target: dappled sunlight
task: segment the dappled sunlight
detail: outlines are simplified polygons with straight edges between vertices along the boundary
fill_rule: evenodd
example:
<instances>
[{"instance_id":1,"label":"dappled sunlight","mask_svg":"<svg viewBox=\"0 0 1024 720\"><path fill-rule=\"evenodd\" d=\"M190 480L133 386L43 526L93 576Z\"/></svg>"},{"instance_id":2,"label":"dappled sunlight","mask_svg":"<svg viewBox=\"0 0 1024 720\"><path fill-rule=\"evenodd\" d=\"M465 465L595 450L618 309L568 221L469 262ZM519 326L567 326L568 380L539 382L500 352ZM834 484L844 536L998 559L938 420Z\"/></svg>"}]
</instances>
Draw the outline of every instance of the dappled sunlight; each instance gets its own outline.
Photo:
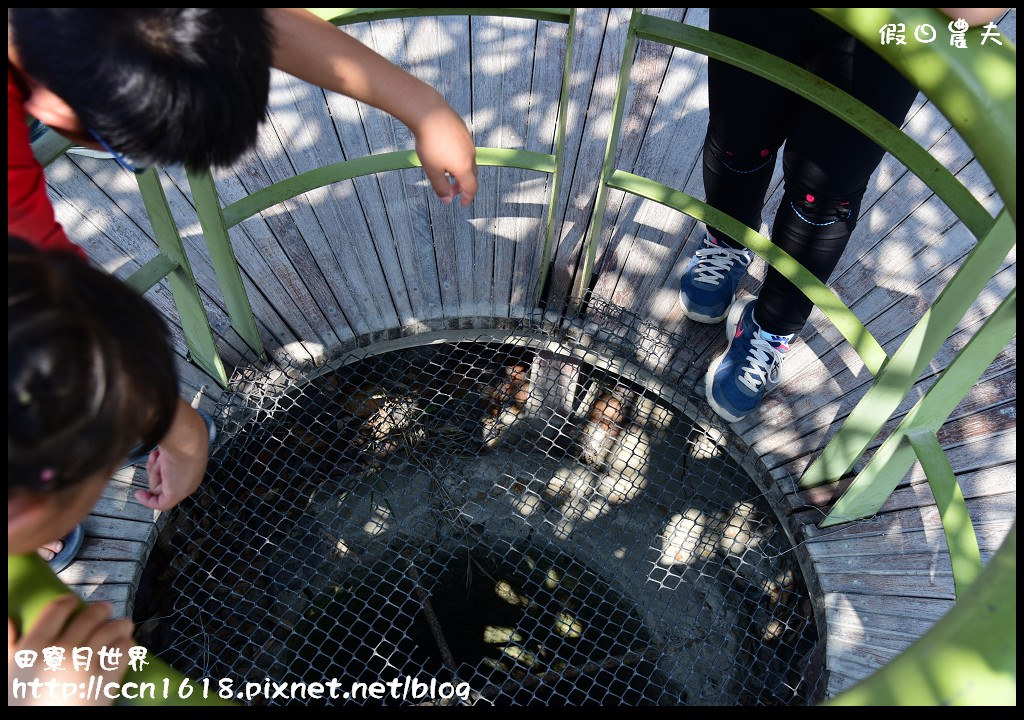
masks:
<instances>
[{"instance_id":1,"label":"dappled sunlight","mask_svg":"<svg viewBox=\"0 0 1024 720\"><path fill-rule=\"evenodd\" d=\"M745 557L749 563L748 550L758 547L762 539L759 520L750 521L754 510L753 505L747 502L736 502L729 512L723 511L708 515L696 508L690 508L671 517L665 527L661 537L661 553L658 563L664 566L687 565L706 560L717 554Z\"/></svg>"},{"instance_id":2,"label":"dappled sunlight","mask_svg":"<svg viewBox=\"0 0 1024 720\"><path fill-rule=\"evenodd\" d=\"M377 536L387 531L390 527L390 519L392 512L390 508L387 504L378 504L374 509L369 519L363 527L363 531L368 535L373 536Z\"/></svg>"}]
</instances>

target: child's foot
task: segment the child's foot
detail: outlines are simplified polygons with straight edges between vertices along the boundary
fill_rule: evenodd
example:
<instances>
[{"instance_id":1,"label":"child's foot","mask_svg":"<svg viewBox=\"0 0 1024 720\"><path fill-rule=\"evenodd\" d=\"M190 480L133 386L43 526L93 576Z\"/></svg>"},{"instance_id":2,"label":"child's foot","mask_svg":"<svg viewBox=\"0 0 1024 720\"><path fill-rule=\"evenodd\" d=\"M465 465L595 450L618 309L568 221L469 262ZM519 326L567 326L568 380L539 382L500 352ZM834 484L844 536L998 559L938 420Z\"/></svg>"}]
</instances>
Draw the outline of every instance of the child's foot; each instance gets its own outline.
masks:
<instances>
[{"instance_id":1,"label":"child's foot","mask_svg":"<svg viewBox=\"0 0 1024 720\"><path fill-rule=\"evenodd\" d=\"M58 573L67 567L75 558L81 548L84 538L84 528L78 524L68 535L60 540L46 543L36 551L46 561L53 572Z\"/></svg>"},{"instance_id":2,"label":"child's foot","mask_svg":"<svg viewBox=\"0 0 1024 720\"><path fill-rule=\"evenodd\" d=\"M736 422L759 405L765 394L779 384L781 367L793 335L777 336L764 332L753 317L757 298L746 296L736 300L729 311L726 330L729 343L725 351L711 363L705 378L706 397L712 408L722 417L731 422Z\"/></svg>"},{"instance_id":3,"label":"child's foot","mask_svg":"<svg viewBox=\"0 0 1024 720\"><path fill-rule=\"evenodd\" d=\"M680 305L686 316L693 320L704 323L717 323L725 318L733 301L740 282L753 258L753 252L743 249L733 249L720 243L707 232L701 246L687 264L680 281Z\"/></svg>"},{"instance_id":4,"label":"child's foot","mask_svg":"<svg viewBox=\"0 0 1024 720\"><path fill-rule=\"evenodd\" d=\"M38 548L37 552L44 560L48 562L54 558L63 548L64 544L62 540L57 540L45 544Z\"/></svg>"}]
</instances>

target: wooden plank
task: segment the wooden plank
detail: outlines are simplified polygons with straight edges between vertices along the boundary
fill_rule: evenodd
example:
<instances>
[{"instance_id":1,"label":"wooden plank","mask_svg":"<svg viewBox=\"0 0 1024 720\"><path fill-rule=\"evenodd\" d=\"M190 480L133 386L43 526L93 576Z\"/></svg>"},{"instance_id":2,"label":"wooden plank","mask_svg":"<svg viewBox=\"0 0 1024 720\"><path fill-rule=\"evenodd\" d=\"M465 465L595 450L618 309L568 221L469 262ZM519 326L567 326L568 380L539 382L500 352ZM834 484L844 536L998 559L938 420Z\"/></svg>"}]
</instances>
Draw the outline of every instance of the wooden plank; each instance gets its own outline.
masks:
<instances>
[{"instance_id":1,"label":"wooden plank","mask_svg":"<svg viewBox=\"0 0 1024 720\"><path fill-rule=\"evenodd\" d=\"M841 611L854 617L866 614L879 616L890 615L895 618L903 618L912 617L931 624L938 621L952 605L949 601L925 598L905 598L874 595L835 593L825 593L823 597L824 607L836 611Z\"/></svg>"},{"instance_id":2,"label":"wooden plank","mask_svg":"<svg viewBox=\"0 0 1024 720\"><path fill-rule=\"evenodd\" d=\"M620 142L620 167L655 179L671 187L683 187L691 174L696 157L700 155L703 127L706 123L706 88L705 57L698 54L642 41L638 49L638 63L650 64L645 55L652 45L670 53L655 98L643 97L644 105L631 109L626 119L647 118L637 153L626 154L627 148ZM627 213L620 211L614 222L615 234L623 238L605 254L601 270L608 275L598 293L644 317L654 316L650 294L664 283L650 283L649 277L663 275L678 247L685 242L693 223L692 219L649 201L630 197ZM688 8L685 15L686 24L707 27L707 9ZM624 130L628 136L633 134L631 123L625 123ZM672 12L664 17L678 19Z\"/></svg>"},{"instance_id":3,"label":"wooden plank","mask_svg":"<svg viewBox=\"0 0 1024 720\"><path fill-rule=\"evenodd\" d=\"M829 643L837 654L846 648L853 653L871 652L877 658L894 657L908 648L917 639L917 635L904 632L891 633L863 627L850 627L839 624L829 624ZM921 626L917 624L912 624L916 628Z\"/></svg>"},{"instance_id":4,"label":"wooden plank","mask_svg":"<svg viewBox=\"0 0 1024 720\"><path fill-rule=\"evenodd\" d=\"M78 204L80 211L86 214L91 213L105 228L104 232L113 239L124 255L134 258L147 258L156 253L156 245L152 238L152 230L135 177L111 163L101 160L79 156L69 156L78 167L87 171L62 183L60 192L74 193L71 197L64 195L64 199L73 204ZM230 327L230 323L218 296L211 294L210 289L216 287L215 274L205 253L201 254L194 240L190 241L183 237L182 242L189 259L211 327L218 342L218 349L226 365L233 366L243 354L244 343ZM168 203L179 214L191 211L191 205L179 195L164 188ZM103 208L102 215L96 215L96 208Z\"/></svg>"},{"instance_id":5,"label":"wooden plank","mask_svg":"<svg viewBox=\"0 0 1024 720\"><path fill-rule=\"evenodd\" d=\"M961 442L964 438L998 434L1015 427L1015 410L1012 400L1003 400L997 405L986 406L986 396L1010 384L1012 380L996 366L994 377L985 377L982 384L973 389L960 405L975 409L973 413L947 421L938 431L941 443L946 444ZM878 437L869 447L865 456L858 461L854 468L855 473L870 459L870 455L895 428L912 406L931 386L937 379L937 375L930 375L914 387L911 394L896 413L883 427ZM808 454L800 455L793 460L782 459L782 464L776 465L766 453L766 465L773 466L771 472L794 478L799 477L812 457ZM836 420L827 429L828 433L836 430L840 422ZM1008 360L1000 357L997 361L1000 365ZM1014 386L1012 396L1016 394Z\"/></svg>"},{"instance_id":6,"label":"wooden plank","mask_svg":"<svg viewBox=\"0 0 1024 720\"><path fill-rule=\"evenodd\" d=\"M820 555L815 558L815 569L820 574L846 574L877 575L891 577L899 577L903 575L933 575L952 576L950 557L944 545L935 549L920 553L895 553L880 555L867 555L858 557L846 556ZM993 553L989 551L982 551L982 561L986 563Z\"/></svg>"},{"instance_id":7,"label":"wooden plank","mask_svg":"<svg viewBox=\"0 0 1024 720\"><path fill-rule=\"evenodd\" d=\"M501 19L489 17L470 17L472 84L472 112L470 128L477 146L499 146L501 141L502 74L504 70L501 49ZM472 315L482 316L491 315L494 307L495 253L497 248L495 220L497 213L500 169L481 167L479 171L480 189L473 203L470 222L474 230L474 279Z\"/></svg>"},{"instance_id":8,"label":"wooden plank","mask_svg":"<svg viewBox=\"0 0 1024 720\"><path fill-rule=\"evenodd\" d=\"M875 536L846 538L835 541L824 539L804 544L809 554L816 561L820 558L864 558L891 555L895 557L899 556L926 553L941 554L946 552L941 528L923 528L915 530L909 530L886 537L881 543ZM980 547L990 554L1000 547L1012 525L1004 522L980 522L974 525Z\"/></svg>"},{"instance_id":9,"label":"wooden plank","mask_svg":"<svg viewBox=\"0 0 1024 720\"><path fill-rule=\"evenodd\" d=\"M1015 509L1015 493L1016 465L1012 464L986 468L972 472L966 472L958 476L958 482L967 498L976 499L998 497L1003 499L1002 507L998 506L992 511L1005 512L1007 504L1010 509ZM895 490L879 511L879 516L902 510L928 510L930 519L934 504L929 485L925 481L910 485L906 485ZM824 518L825 509L813 509L796 512L793 519L798 525L806 523L815 524ZM999 518L975 513L974 520L993 521ZM941 536L935 535L935 543L941 543ZM805 528L805 532L811 532L811 528Z\"/></svg>"},{"instance_id":10,"label":"wooden plank","mask_svg":"<svg viewBox=\"0 0 1024 720\"><path fill-rule=\"evenodd\" d=\"M337 259L323 240L323 231L305 198L298 198L271 208L261 214L300 275L330 324L338 341L347 342L365 329L365 323L354 328L338 298L351 296L347 280L341 272ZM275 128L271 123L264 123L258 133L254 152L246 156L236 167L237 176L249 194L295 174ZM278 103L288 104L287 90L281 86L280 73L275 71L272 75L270 110Z\"/></svg>"},{"instance_id":11,"label":"wooden plank","mask_svg":"<svg viewBox=\"0 0 1024 720\"><path fill-rule=\"evenodd\" d=\"M836 649L828 648L826 654L826 665L830 671L830 677L833 672L839 677L852 678L855 682L869 676L878 670L884 665L884 661L876 657L869 656L854 652L849 648L837 645ZM834 692L833 683L830 679L829 692Z\"/></svg>"},{"instance_id":12,"label":"wooden plank","mask_svg":"<svg viewBox=\"0 0 1024 720\"><path fill-rule=\"evenodd\" d=\"M532 305L533 290L528 286L531 265L538 253L537 240L542 238L546 201L536 194L536 188L545 186L545 178L518 168L499 170L498 201L496 205L495 240L494 316L514 315L513 306L522 307L525 301ZM501 147L525 149L530 129L532 99L530 92L537 88L533 77L534 66L523 59L538 56L537 37L541 23L506 17L502 22L502 101L500 105L501 128L500 137ZM557 108L557 90L560 85L560 79L550 90L554 92L554 107ZM548 58L554 66L561 57Z\"/></svg>"},{"instance_id":13,"label":"wooden plank","mask_svg":"<svg viewBox=\"0 0 1024 720\"><path fill-rule=\"evenodd\" d=\"M577 13L577 31L570 89L570 106L573 110L567 135L567 161L574 170L565 177L564 190L567 194L561 226L554 245L551 285L551 307L560 308L571 296L581 252L585 246L606 144L611 125L609 102L614 95L629 18L625 9L583 8Z\"/></svg>"},{"instance_id":14,"label":"wooden plank","mask_svg":"<svg viewBox=\"0 0 1024 720\"><path fill-rule=\"evenodd\" d=\"M91 538L87 537L79 553L76 557L76 561L111 561L138 562L144 566L148 556L148 548L145 543L139 541L105 538Z\"/></svg>"},{"instance_id":15,"label":"wooden plank","mask_svg":"<svg viewBox=\"0 0 1024 720\"><path fill-rule=\"evenodd\" d=\"M126 584L134 587L141 576L142 568L137 561L82 561L73 563L57 575L62 581L69 585L82 584Z\"/></svg>"},{"instance_id":16,"label":"wooden plank","mask_svg":"<svg viewBox=\"0 0 1024 720\"><path fill-rule=\"evenodd\" d=\"M870 644L862 642L849 640L844 637L830 635L828 643L827 655L829 664L841 655L846 662L851 660L860 664L871 667L881 667L888 663L907 647L910 643L902 643L883 638L874 638L875 643Z\"/></svg>"},{"instance_id":17,"label":"wooden plank","mask_svg":"<svg viewBox=\"0 0 1024 720\"><path fill-rule=\"evenodd\" d=\"M404 284L396 266L390 262L393 254L381 253L365 218L365 211L352 181L344 181L307 193L310 203L352 287L356 304L365 315L368 325L376 331L399 326L397 307L409 307ZM343 125L330 113L324 90L289 77L286 84L291 93L297 116L270 114L271 121L275 121L296 172L300 173L345 160L346 156L339 144ZM379 246L387 246L387 235L380 237ZM357 124L353 129L361 131Z\"/></svg>"},{"instance_id":18,"label":"wooden plank","mask_svg":"<svg viewBox=\"0 0 1024 720\"><path fill-rule=\"evenodd\" d=\"M568 36L568 26L552 23L538 23L535 42L525 144L527 150L550 154L557 152L555 146L560 94ZM524 178L524 185L516 200L519 211L527 220L519 235L521 244L517 248L510 306L510 315L527 314L534 306L541 269L545 229L553 179L552 175L544 174ZM571 168L561 167L562 177Z\"/></svg>"},{"instance_id":19,"label":"wooden plank","mask_svg":"<svg viewBox=\"0 0 1024 720\"><path fill-rule=\"evenodd\" d=\"M949 445L944 446L950 463L961 475L983 469L1009 478L1015 470L1016 453L1015 428L1003 433L968 439L955 446ZM852 482L851 478L809 490L786 494L783 500L786 507L792 511L798 511L815 507L823 509L827 508L842 495ZM918 463L898 487L903 487L916 483L928 482Z\"/></svg>"},{"instance_id":20,"label":"wooden plank","mask_svg":"<svg viewBox=\"0 0 1024 720\"><path fill-rule=\"evenodd\" d=\"M417 268L404 266L398 247L410 243L408 223L392 222L390 205L397 202L403 211L407 210L403 195L386 195L382 187L382 176L366 176L353 181L368 228L387 280L401 324L408 327L422 314L418 308L421 300L409 286L417 287ZM368 140L368 133L359 104L347 96L327 91L325 98L346 159L362 157L373 152ZM368 25L363 24L342 30L372 45ZM386 173L391 178L388 184L393 186L398 178Z\"/></svg>"},{"instance_id":21,"label":"wooden plank","mask_svg":"<svg viewBox=\"0 0 1024 720\"><path fill-rule=\"evenodd\" d=\"M465 212L457 200L448 206L440 202L422 171L412 171L403 174L408 187L406 192L417 214L421 237L429 237L429 245L420 249L419 259L424 275L430 277L439 299L430 318L458 317L461 311L461 300L456 227L465 221ZM468 51L462 35L449 36L442 28L442 21L437 18L409 18L401 22L404 39L401 56L392 59L448 97L452 93L471 86L472 71L468 59ZM406 127L392 120L399 146L414 147L415 139ZM463 28L467 22L466 18L459 18Z\"/></svg>"},{"instance_id":22,"label":"wooden plank","mask_svg":"<svg viewBox=\"0 0 1024 720\"><path fill-rule=\"evenodd\" d=\"M260 324L266 326L270 334L262 338L268 353L273 357L279 357L278 348L287 348L297 356L312 358L311 349L300 344L304 341L323 346L334 333L274 235L259 215L228 230L231 243L254 314ZM234 202L248 194L233 170L213 170L214 182L222 207ZM164 168L167 177L184 196L190 197L192 192L182 167ZM201 232L201 227L195 227L194 232ZM195 226L195 218L188 224ZM192 229L186 226L186 233Z\"/></svg>"},{"instance_id":23,"label":"wooden plank","mask_svg":"<svg viewBox=\"0 0 1024 720\"><path fill-rule=\"evenodd\" d=\"M156 526L151 522L143 522L121 518L89 515L82 523L87 537L93 537L115 539L132 540L145 543L151 546L155 539L157 533Z\"/></svg>"},{"instance_id":24,"label":"wooden plank","mask_svg":"<svg viewBox=\"0 0 1024 720\"><path fill-rule=\"evenodd\" d=\"M825 693L826 697L834 697L853 686L858 682L870 675L872 671L868 670L863 671L859 670L854 671L858 674L852 675L845 672L840 672L830 666L828 673L828 681Z\"/></svg>"},{"instance_id":25,"label":"wooden plank","mask_svg":"<svg viewBox=\"0 0 1024 720\"><path fill-rule=\"evenodd\" d=\"M801 528L801 533L808 542L826 538L834 541L849 537L886 536L928 528L940 528L940 521L937 510L933 505L896 512L890 512L867 519L862 520L837 528L819 529L809 520L803 523L799 517L794 524ZM967 499L967 505L974 522L999 523L1012 522L1016 514L1015 493Z\"/></svg>"},{"instance_id":26,"label":"wooden plank","mask_svg":"<svg viewBox=\"0 0 1024 720\"><path fill-rule=\"evenodd\" d=\"M824 592L851 592L869 594L882 594L890 596L919 597L927 597L954 600L955 596L952 573L932 572L915 573L894 571L890 574L868 574L857 572L818 573L819 579Z\"/></svg>"},{"instance_id":27,"label":"wooden plank","mask_svg":"<svg viewBox=\"0 0 1024 720\"><path fill-rule=\"evenodd\" d=\"M418 321L425 322L444 317L446 313L441 292L441 282L435 250L435 235L431 220L432 204L438 202L422 171L418 169L379 176L382 182L397 182L394 198L404 198L408 218L397 222L406 222L411 233L406 237L395 237L399 244L398 252L403 259L403 269L415 268L418 275L417 287L429 303L418 313ZM432 44L421 36L416 47L410 47L410 26L416 20L397 20L383 23L370 23L371 36L380 52L398 65L428 82L436 79L432 51L421 43ZM407 127L393 118L371 109L361 107L366 128L373 148L376 136L393 149L415 148L415 139ZM459 71L460 76L464 75L468 62ZM417 291L410 287L410 295L415 298ZM396 219L392 218L392 227L396 225Z\"/></svg>"},{"instance_id":28,"label":"wooden plank","mask_svg":"<svg viewBox=\"0 0 1024 720\"><path fill-rule=\"evenodd\" d=\"M365 334L387 328L390 314L384 309L389 299L381 296L380 290L386 287L371 249L366 247L366 230L349 229L345 215L339 209L333 187L313 190L285 203L290 207L307 243L329 281L341 283L335 287L335 295L350 325L357 334ZM268 169L275 182L342 159L334 130L326 114L323 92L287 74L274 71L272 78L268 119L280 142L281 149L275 158L264 157L264 161L272 160ZM375 285L376 295L371 289L370 272L381 280ZM391 326L398 323L396 316Z\"/></svg>"},{"instance_id":29,"label":"wooden plank","mask_svg":"<svg viewBox=\"0 0 1024 720\"><path fill-rule=\"evenodd\" d=\"M672 46L642 40L637 46L624 105L622 127L615 158L615 167L635 172L642 168L647 172L647 162L641 162L642 151L661 153L652 157L662 159L671 154L671 148L685 147L692 152L692 143L668 142L665 132L649 132L653 120L655 107L661 92L674 93L675 87L666 84L667 73L674 54ZM614 192L609 194L605 209L602 231L595 262L595 295L604 298L615 298L616 303L632 311L642 311L630 282L623 283L620 291L615 291L622 281L618 270L632 252L633 225L627 218L634 218L646 202L630 194ZM684 14L682 7L649 11L653 15L679 22Z\"/></svg>"},{"instance_id":30,"label":"wooden plank","mask_svg":"<svg viewBox=\"0 0 1024 720\"><path fill-rule=\"evenodd\" d=\"M785 429L760 441L751 432L744 435L745 440L765 458L768 467L774 468L797 459L791 471L798 475L808 461L804 454L819 448L837 429L848 413L870 387L863 371L857 375L844 369L836 379L844 384L833 392L834 401L828 402L817 396L817 409L801 417L796 417L798 410L783 410L775 422L785 425ZM966 330L978 326L1015 282L1015 266L1007 265L989 284L987 290L970 309L951 340L941 348L927 375L914 386L894 416L904 413L919 399L935 380L937 371L945 367L955 354L969 339L971 333ZM779 396L773 401L770 395L757 414L772 413L784 396ZM908 329L901 335L888 341L883 345L891 351L905 339ZM938 284L944 284L945 278L938 275L931 280ZM809 402L802 397L791 403L797 405Z\"/></svg>"},{"instance_id":31,"label":"wooden plank","mask_svg":"<svg viewBox=\"0 0 1024 720\"><path fill-rule=\"evenodd\" d=\"M903 610L902 614L867 612L854 610L848 605L825 605L825 616L829 640L834 637L844 639L848 642L870 642L873 637L889 638L892 643L902 642L904 648L930 629L954 603L943 600L929 600L922 598L898 598L887 596L878 596L890 604L899 605ZM830 593L829 597L877 597L851 594ZM937 617L923 615L937 610ZM935 603L930 607L926 602Z\"/></svg>"},{"instance_id":32,"label":"wooden plank","mask_svg":"<svg viewBox=\"0 0 1024 720\"><path fill-rule=\"evenodd\" d=\"M94 603L99 602L110 602L113 606L112 619L131 618L135 588L129 584L76 584L69 587L86 602Z\"/></svg>"}]
</instances>

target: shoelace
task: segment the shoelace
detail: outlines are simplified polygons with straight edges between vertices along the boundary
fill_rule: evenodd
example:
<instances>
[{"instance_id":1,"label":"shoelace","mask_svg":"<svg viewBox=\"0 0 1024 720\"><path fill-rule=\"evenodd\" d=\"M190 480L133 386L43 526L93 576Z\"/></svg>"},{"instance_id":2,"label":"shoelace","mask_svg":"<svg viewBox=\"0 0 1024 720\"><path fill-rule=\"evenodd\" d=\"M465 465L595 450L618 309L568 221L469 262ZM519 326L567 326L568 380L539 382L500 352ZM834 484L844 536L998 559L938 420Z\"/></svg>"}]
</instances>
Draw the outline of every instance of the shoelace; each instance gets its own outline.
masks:
<instances>
[{"instance_id":1,"label":"shoelace","mask_svg":"<svg viewBox=\"0 0 1024 720\"><path fill-rule=\"evenodd\" d=\"M766 380L773 384L778 382L780 369L786 355L777 350L755 330L751 342L751 348L747 356L748 365L742 368L739 380L753 392L757 392Z\"/></svg>"},{"instance_id":2,"label":"shoelace","mask_svg":"<svg viewBox=\"0 0 1024 720\"><path fill-rule=\"evenodd\" d=\"M713 244L710 240L704 239L705 247L698 249L695 255L697 259L697 267L695 273L695 281L717 286L726 274L730 272L734 263L739 262L746 266L752 261L746 251L729 248Z\"/></svg>"}]
</instances>

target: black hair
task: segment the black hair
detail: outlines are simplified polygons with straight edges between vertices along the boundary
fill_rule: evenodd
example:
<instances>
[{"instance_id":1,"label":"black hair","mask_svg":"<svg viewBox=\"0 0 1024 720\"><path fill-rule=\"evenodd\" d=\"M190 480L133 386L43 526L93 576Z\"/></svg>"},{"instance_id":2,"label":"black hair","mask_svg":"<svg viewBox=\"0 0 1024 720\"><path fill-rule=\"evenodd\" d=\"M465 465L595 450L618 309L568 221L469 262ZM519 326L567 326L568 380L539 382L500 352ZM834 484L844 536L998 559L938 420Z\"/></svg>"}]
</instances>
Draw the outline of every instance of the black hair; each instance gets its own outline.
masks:
<instances>
[{"instance_id":1,"label":"black hair","mask_svg":"<svg viewBox=\"0 0 1024 720\"><path fill-rule=\"evenodd\" d=\"M139 294L113 277L67 252L42 252L19 239L8 238L8 488L41 493L70 487L123 461L135 445L157 443L171 425L177 406L177 373L164 322L154 308Z\"/></svg>"},{"instance_id":2,"label":"black hair","mask_svg":"<svg viewBox=\"0 0 1024 720\"><path fill-rule=\"evenodd\" d=\"M181 163L193 169L229 165L254 143L267 106L272 49L272 32L263 8L11 8L8 17L22 70L61 98L73 109L82 124L98 133L113 148L140 165Z\"/></svg>"}]
</instances>

